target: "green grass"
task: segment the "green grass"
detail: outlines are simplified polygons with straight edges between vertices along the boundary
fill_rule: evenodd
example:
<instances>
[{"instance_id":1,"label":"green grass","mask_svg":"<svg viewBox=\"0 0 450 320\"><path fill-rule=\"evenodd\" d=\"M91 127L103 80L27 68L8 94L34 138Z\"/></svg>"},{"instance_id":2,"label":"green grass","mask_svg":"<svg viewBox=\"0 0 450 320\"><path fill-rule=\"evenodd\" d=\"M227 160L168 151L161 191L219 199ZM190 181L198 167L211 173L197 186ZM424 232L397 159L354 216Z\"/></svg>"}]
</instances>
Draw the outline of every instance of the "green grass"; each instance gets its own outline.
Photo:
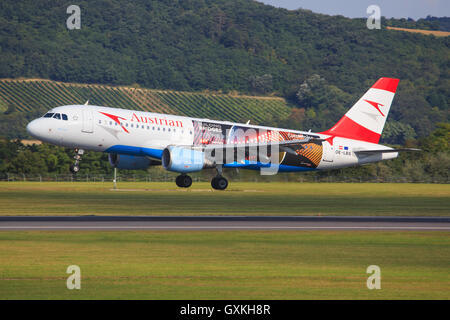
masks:
<instances>
[{"instance_id":1,"label":"green grass","mask_svg":"<svg viewBox=\"0 0 450 320\"><path fill-rule=\"evenodd\" d=\"M0 232L0 299L450 299L450 236L445 232L278 232L269 231L205 232ZM366 268L370 265L378 265L381 269L381 290L368 290L366 286ZM81 290L66 290L67 267L74 264L81 268Z\"/></svg>"},{"instance_id":2,"label":"green grass","mask_svg":"<svg viewBox=\"0 0 450 320\"><path fill-rule=\"evenodd\" d=\"M212 190L209 183L194 183L189 190L177 188L174 183L119 183L119 191L111 191L112 183L18 182L0 182L0 215L84 215L88 214L103 215L382 215L405 216L450 216L450 185L428 184L390 184L276 183L248 183L232 182L228 190L224 192Z\"/></svg>"},{"instance_id":3,"label":"green grass","mask_svg":"<svg viewBox=\"0 0 450 320\"><path fill-rule=\"evenodd\" d=\"M448 232L314 231L227 231L205 232L196 231L86 232L26 232L0 231L0 299L450 299L450 238ZM0 187L0 215L75 215L86 214L109 215L257 215L432 215L449 216L449 185L387 184L233 183L226 192L212 191L208 183L197 183L189 190L177 189L173 183L119 183L119 191L110 191L111 183L75 183L1 182ZM74 264L80 266L82 274L82 290L66 290L67 267ZM381 290L368 290L366 268L370 265L380 265L382 275Z\"/></svg>"}]
</instances>

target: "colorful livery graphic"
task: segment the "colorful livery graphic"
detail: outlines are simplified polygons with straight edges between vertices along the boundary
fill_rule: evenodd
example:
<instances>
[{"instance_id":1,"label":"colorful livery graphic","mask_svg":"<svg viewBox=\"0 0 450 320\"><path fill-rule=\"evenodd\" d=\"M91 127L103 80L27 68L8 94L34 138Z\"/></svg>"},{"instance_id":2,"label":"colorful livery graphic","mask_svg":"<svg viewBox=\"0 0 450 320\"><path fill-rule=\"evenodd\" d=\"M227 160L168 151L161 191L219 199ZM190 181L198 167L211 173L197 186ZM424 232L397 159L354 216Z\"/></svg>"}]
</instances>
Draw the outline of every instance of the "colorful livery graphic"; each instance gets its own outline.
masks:
<instances>
[{"instance_id":1,"label":"colorful livery graphic","mask_svg":"<svg viewBox=\"0 0 450 320\"><path fill-rule=\"evenodd\" d=\"M27 129L30 135L40 140L76 150L75 161L70 170L76 174L79 170L79 164L85 150L99 151L108 153L110 162L113 167L121 169L144 169L154 165L161 165L167 170L181 173L176 179L176 184L180 187L190 187L193 181L187 173L208 169L215 169L218 175L212 179L211 184L214 189L225 190L229 183L223 175L223 168L238 168L260 170L262 174L341 168L396 158L399 151L410 151L416 149L394 149L378 144L399 80L388 78L381 78L364 95L332 128L323 132L315 133L301 131L178 116L87 105L72 105L57 107L51 110L42 117L34 120L28 124Z\"/></svg>"},{"instance_id":2,"label":"colorful livery graphic","mask_svg":"<svg viewBox=\"0 0 450 320\"><path fill-rule=\"evenodd\" d=\"M194 136L193 141L193 145L227 145L235 144L239 145L253 143L263 144L269 142L277 142L303 140L307 137L304 134L286 131L281 131L264 128L257 128L240 125L225 124L203 121L193 120ZM322 141L314 142L302 144L291 150L296 153L279 152L279 164L287 166L310 168L317 168L322 158ZM260 158L251 159L247 152L245 159L249 161L253 160L260 163ZM309 137L313 137L311 134Z\"/></svg>"}]
</instances>

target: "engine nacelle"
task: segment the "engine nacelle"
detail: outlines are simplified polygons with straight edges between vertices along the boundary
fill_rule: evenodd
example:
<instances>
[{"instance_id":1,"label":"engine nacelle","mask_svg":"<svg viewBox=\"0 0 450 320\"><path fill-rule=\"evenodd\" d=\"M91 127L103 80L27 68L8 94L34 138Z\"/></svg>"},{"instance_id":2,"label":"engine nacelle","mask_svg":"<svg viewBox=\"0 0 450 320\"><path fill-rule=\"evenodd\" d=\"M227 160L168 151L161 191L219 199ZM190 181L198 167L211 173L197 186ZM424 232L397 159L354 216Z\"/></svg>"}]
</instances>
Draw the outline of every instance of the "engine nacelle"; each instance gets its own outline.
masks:
<instances>
[{"instance_id":1,"label":"engine nacelle","mask_svg":"<svg viewBox=\"0 0 450 320\"><path fill-rule=\"evenodd\" d=\"M158 162L150 159L146 157L118 154L113 153L108 155L108 158L111 165L112 166L119 169L137 170L146 169L150 166L161 164Z\"/></svg>"},{"instance_id":2,"label":"engine nacelle","mask_svg":"<svg viewBox=\"0 0 450 320\"><path fill-rule=\"evenodd\" d=\"M185 173L199 171L205 168L214 167L208 162L210 161L205 161L205 156L204 152L184 147L170 146L164 149L162 156L162 163L163 167L167 170L181 173Z\"/></svg>"}]
</instances>

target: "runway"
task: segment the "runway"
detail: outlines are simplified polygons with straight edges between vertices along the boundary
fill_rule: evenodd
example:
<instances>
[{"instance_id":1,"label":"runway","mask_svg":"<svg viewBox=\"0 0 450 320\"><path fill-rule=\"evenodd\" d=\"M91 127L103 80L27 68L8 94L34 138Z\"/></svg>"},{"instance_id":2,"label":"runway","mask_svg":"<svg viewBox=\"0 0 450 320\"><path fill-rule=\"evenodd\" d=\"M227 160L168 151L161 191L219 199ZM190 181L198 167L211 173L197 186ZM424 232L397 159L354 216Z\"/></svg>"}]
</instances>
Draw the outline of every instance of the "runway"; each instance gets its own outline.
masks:
<instances>
[{"instance_id":1,"label":"runway","mask_svg":"<svg viewBox=\"0 0 450 320\"><path fill-rule=\"evenodd\" d=\"M375 216L367 217L315 216L184 216L173 216L169 217L157 216L96 216L86 215L80 216L0 216L0 231L23 230L109 230L114 231L147 230L269 230L377 230L430 231L450 231L450 217L387 217Z\"/></svg>"}]
</instances>

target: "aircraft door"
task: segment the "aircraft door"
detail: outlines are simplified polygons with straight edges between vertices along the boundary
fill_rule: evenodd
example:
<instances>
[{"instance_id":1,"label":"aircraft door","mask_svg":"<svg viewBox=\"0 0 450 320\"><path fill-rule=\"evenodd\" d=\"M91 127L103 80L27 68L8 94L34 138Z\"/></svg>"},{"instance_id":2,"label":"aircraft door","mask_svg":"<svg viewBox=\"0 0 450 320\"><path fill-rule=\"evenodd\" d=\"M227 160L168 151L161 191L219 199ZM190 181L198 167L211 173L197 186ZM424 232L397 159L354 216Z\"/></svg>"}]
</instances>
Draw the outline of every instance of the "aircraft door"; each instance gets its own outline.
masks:
<instances>
[{"instance_id":1,"label":"aircraft door","mask_svg":"<svg viewBox=\"0 0 450 320\"><path fill-rule=\"evenodd\" d=\"M84 109L82 109L82 132L89 133L93 133L94 126L93 111L92 109L88 108Z\"/></svg>"},{"instance_id":2,"label":"aircraft door","mask_svg":"<svg viewBox=\"0 0 450 320\"><path fill-rule=\"evenodd\" d=\"M333 162L335 153L334 146L332 145L327 141L323 141L323 161L326 162Z\"/></svg>"}]
</instances>

